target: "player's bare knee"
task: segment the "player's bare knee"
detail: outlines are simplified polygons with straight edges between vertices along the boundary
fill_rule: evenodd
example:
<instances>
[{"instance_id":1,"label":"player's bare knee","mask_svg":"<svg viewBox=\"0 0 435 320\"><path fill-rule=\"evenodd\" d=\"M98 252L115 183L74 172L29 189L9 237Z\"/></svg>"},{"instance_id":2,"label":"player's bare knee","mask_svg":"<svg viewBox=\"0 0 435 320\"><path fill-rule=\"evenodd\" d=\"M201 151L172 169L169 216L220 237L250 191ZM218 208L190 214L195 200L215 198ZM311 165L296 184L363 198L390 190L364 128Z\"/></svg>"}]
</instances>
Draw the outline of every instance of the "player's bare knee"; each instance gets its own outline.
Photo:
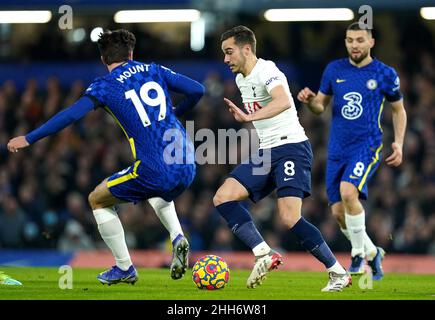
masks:
<instances>
[{"instance_id":1,"label":"player's bare knee","mask_svg":"<svg viewBox=\"0 0 435 320\"><path fill-rule=\"evenodd\" d=\"M224 188L220 187L217 191L214 197L213 198L213 203L215 207L227 202L240 200L240 196L235 191L228 188Z\"/></svg>"},{"instance_id":2,"label":"player's bare knee","mask_svg":"<svg viewBox=\"0 0 435 320\"><path fill-rule=\"evenodd\" d=\"M222 189L219 189L216 193L213 198L213 203L215 207L216 207L222 204L223 203L227 202L229 200L225 200L224 192L219 191Z\"/></svg>"},{"instance_id":3,"label":"player's bare knee","mask_svg":"<svg viewBox=\"0 0 435 320\"><path fill-rule=\"evenodd\" d=\"M298 222L301 217L301 212L299 211L295 208L287 206L280 206L279 205L278 210L281 220L285 227L289 229L293 228L294 225Z\"/></svg>"},{"instance_id":4,"label":"player's bare knee","mask_svg":"<svg viewBox=\"0 0 435 320\"><path fill-rule=\"evenodd\" d=\"M358 200L358 190L355 188L344 187L340 188L340 193L342 201L346 204L350 204L355 201Z\"/></svg>"},{"instance_id":5,"label":"player's bare knee","mask_svg":"<svg viewBox=\"0 0 435 320\"><path fill-rule=\"evenodd\" d=\"M283 213L282 215L281 213L281 219L285 227L289 229L293 228L296 223L298 222L301 216L300 214Z\"/></svg>"},{"instance_id":6,"label":"player's bare knee","mask_svg":"<svg viewBox=\"0 0 435 320\"><path fill-rule=\"evenodd\" d=\"M99 208L99 204L97 194L94 189L88 196L88 202L92 210L98 209Z\"/></svg>"}]
</instances>

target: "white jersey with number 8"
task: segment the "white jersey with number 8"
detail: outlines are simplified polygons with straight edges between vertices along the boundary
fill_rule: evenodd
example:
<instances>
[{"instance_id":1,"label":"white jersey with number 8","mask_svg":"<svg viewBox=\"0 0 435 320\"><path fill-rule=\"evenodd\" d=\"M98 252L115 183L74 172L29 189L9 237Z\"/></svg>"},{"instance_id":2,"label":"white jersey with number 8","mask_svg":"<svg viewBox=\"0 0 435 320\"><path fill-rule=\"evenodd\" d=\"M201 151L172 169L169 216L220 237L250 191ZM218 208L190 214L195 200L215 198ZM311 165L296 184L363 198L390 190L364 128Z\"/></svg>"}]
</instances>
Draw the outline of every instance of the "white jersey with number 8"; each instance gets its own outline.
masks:
<instances>
[{"instance_id":1,"label":"white jersey with number 8","mask_svg":"<svg viewBox=\"0 0 435 320\"><path fill-rule=\"evenodd\" d=\"M260 58L249 75L245 77L240 73L236 77L236 83L241 93L244 106L248 113L252 113L266 106L272 99L270 93L272 89L281 84L287 92L291 101L291 107L271 118L253 121L253 124L257 131L258 136L260 140L260 149L270 148L289 143L296 143L304 141L308 139L302 126L299 121L293 99L291 95L286 77L277 67L274 62L264 60Z\"/></svg>"}]
</instances>

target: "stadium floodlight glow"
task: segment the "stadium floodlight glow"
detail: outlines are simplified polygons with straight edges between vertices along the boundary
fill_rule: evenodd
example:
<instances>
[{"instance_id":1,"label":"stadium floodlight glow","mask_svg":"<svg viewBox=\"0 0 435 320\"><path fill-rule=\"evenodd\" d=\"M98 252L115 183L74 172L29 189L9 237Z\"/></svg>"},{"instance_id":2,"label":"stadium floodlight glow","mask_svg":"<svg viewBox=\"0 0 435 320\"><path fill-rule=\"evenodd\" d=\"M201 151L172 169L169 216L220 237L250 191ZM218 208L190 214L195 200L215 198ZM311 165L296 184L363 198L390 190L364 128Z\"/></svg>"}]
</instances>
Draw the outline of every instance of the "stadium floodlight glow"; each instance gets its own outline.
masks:
<instances>
[{"instance_id":1,"label":"stadium floodlight glow","mask_svg":"<svg viewBox=\"0 0 435 320\"><path fill-rule=\"evenodd\" d=\"M0 24L26 23L46 23L50 21L52 17L51 11L44 11L30 10L26 11L24 10L22 11L0 11Z\"/></svg>"},{"instance_id":2,"label":"stadium floodlight glow","mask_svg":"<svg viewBox=\"0 0 435 320\"><path fill-rule=\"evenodd\" d=\"M86 32L84 28L78 28L72 31L72 40L75 42L80 42L84 40L86 36Z\"/></svg>"},{"instance_id":3,"label":"stadium floodlight glow","mask_svg":"<svg viewBox=\"0 0 435 320\"><path fill-rule=\"evenodd\" d=\"M352 10L348 8L302 8L300 9L270 9L265 11L264 16L266 20L275 22L282 21L346 21L354 19L354 14Z\"/></svg>"},{"instance_id":4,"label":"stadium floodlight glow","mask_svg":"<svg viewBox=\"0 0 435 320\"><path fill-rule=\"evenodd\" d=\"M204 48L205 42L205 20L204 18L200 18L200 19L191 23L191 27L190 44L192 50L195 51L200 51Z\"/></svg>"},{"instance_id":5,"label":"stadium floodlight glow","mask_svg":"<svg viewBox=\"0 0 435 320\"><path fill-rule=\"evenodd\" d=\"M92 42L97 42L99 38L100 34L104 32L103 28L99 27L97 27L93 29L90 34L90 38Z\"/></svg>"},{"instance_id":6,"label":"stadium floodlight glow","mask_svg":"<svg viewBox=\"0 0 435 320\"><path fill-rule=\"evenodd\" d=\"M201 15L200 11L193 9L172 9L170 10L125 10L116 12L114 16L114 21L117 23L139 23L162 22L193 22L199 19Z\"/></svg>"},{"instance_id":7,"label":"stadium floodlight glow","mask_svg":"<svg viewBox=\"0 0 435 320\"><path fill-rule=\"evenodd\" d=\"M422 17L423 18L427 20L435 20L435 7L422 7L420 10L420 14Z\"/></svg>"}]
</instances>

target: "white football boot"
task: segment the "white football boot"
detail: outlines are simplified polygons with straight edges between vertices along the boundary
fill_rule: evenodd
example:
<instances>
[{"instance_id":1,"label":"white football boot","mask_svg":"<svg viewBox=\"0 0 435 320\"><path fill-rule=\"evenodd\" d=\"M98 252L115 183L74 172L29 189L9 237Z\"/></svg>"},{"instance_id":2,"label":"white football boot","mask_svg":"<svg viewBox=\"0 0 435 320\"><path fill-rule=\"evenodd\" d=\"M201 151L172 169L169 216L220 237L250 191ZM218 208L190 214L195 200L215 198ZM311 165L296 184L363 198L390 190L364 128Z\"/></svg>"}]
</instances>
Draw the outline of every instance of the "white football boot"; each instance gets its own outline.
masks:
<instances>
[{"instance_id":1,"label":"white football boot","mask_svg":"<svg viewBox=\"0 0 435 320\"><path fill-rule=\"evenodd\" d=\"M270 271L277 268L282 262L282 255L272 249L268 254L262 256L256 257L256 261L252 271L247 281L247 288L254 288L258 285L261 285L266 278L266 274Z\"/></svg>"}]
</instances>

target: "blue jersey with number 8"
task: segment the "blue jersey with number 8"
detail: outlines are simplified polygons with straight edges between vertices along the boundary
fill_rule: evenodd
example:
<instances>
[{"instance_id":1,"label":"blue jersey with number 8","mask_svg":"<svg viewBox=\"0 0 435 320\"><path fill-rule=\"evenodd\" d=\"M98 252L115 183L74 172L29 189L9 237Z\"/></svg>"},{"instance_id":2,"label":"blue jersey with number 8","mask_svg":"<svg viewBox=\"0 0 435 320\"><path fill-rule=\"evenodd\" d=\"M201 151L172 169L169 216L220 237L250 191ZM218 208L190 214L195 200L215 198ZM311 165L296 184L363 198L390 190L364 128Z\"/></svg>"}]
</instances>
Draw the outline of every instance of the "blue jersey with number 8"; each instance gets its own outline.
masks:
<instances>
[{"instance_id":1,"label":"blue jersey with number 8","mask_svg":"<svg viewBox=\"0 0 435 320\"><path fill-rule=\"evenodd\" d=\"M382 144L382 117L385 100L392 102L402 99L399 78L393 68L384 64L376 59L367 65L359 68L351 64L348 58L333 61L327 66L323 74L319 90L326 95L333 96L332 119L328 151L328 157L337 159L351 155L355 150L363 148L372 148L376 149Z\"/></svg>"}]
</instances>

